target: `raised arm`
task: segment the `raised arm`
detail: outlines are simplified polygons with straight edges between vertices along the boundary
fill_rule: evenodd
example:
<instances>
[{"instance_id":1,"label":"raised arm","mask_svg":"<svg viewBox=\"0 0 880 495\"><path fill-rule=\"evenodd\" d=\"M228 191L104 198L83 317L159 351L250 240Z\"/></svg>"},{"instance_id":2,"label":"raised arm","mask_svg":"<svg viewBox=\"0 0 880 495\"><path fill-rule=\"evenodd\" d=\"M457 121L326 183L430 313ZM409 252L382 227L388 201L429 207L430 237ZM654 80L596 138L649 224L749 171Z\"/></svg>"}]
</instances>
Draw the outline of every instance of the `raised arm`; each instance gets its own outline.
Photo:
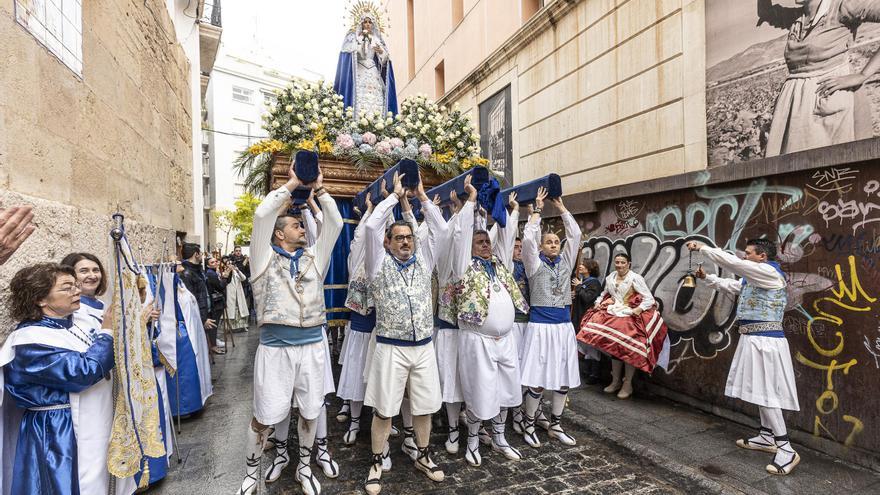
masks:
<instances>
[{"instance_id":1,"label":"raised arm","mask_svg":"<svg viewBox=\"0 0 880 495\"><path fill-rule=\"evenodd\" d=\"M364 242L365 248L365 270L368 281L372 281L378 272L385 256L384 241L387 217L391 215L393 209L398 203L398 193L403 195L403 188L399 183L399 179L395 173L395 193L390 195L377 205L372 214L365 222L364 228L365 230Z\"/></svg>"},{"instance_id":2,"label":"raised arm","mask_svg":"<svg viewBox=\"0 0 880 495\"><path fill-rule=\"evenodd\" d=\"M572 215L565 207L561 198L555 198L550 201L561 212L561 216L566 232L566 243L561 255L571 266L576 262L578 253L581 247L581 242L582 234L579 226Z\"/></svg>"},{"instance_id":3,"label":"raised arm","mask_svg":"<svg viewBox=\"0 0 880 495\"><path fill-rule=\"evenodd\" d=\"M438 254L438 250L443 244L448 235L448 229L445 221L439 208L430 201L424 191L423 185L420 180L418 188L418 197L422 204L422 210L425 220L428 225L429 233L426 238L418 240L419 244L419 254L425 262L425 266L430 270L433 270L436 264Z\"/></svg>"},{"instance_id":4,"label":"raised arm","mask_svg":"<svg viewBox=\"0 0 880 495\"><path fill-rule=\"evenodd\" d=\"M714 262L718 265L741 277L745 278L752 284L758 287L768 289L776 289L785 287L786 283L783 277L770 265L766 263L762 263L741 259L730 253L728 253L719 248L714 248L703 245L699 251L708 259Z\"/></svg>"},{"instance_id":5,"label":"raised arm","mask_svg":"<svg viewBox=\"0 0 880 495\"><path fill-rule=\"evenodd\" d=\"M306 234L307 244L308 247L312 247L316 244L318 235L318 227L314 216L309 208L301 208L301 217L302 215L304 229Z\"/></svg>"},{"instance_id":6,"label":"raised arm","mask_svg":"<svg viewBox=\"0 0 880 495\"><path fill-rule=\"evenodd\" d=\"M258 277L268 266L272 254L271 243L275 223L280 213L286 209L290 202L290 193L301 184L294 171L292 163L288 172L288 182L281 187L269 193L263 200L257 208L254 215L254 224L251 237L251 277Z\"/></svg>"},{"instance_id":7,"label":"raised arm","mask_svg":"<svg viewBox=\"0 0 880 495\"><path fill-rule=\"evenodd\" d=\"M530 208L530 216L524 228L522 243L522 259L527 277L531 277L540 269L539 246L541 235L541 215L547 192L543 187L539 187L536 197L534 208Z\"/></svg>"},{"instance_id":8,"label":"raised arm","mask_svg":"<svg viewBox=\"0 0 880 495\"><path fill-rule=\"evenodd\" d=\"M502 228L498 227L498 222L493 226L493 230L498 231L492 240L494 253L501 261L504 266L509 270L513 270L513 263L512 259L515 240L518 229L519 209L519 205L516 199L516 194L515 192L510 195L509 202L509 207L512 209L508 215L506 226Z\"/></svg>"},{"instance_id":9,"label":"raised arm","mask_svg":"<svg viewBox=\"0 0 880 495\"><path fill-rule=\"evenodd\" d=\"M373 210L373 206L369 198L367 198L367 209L355 229L350 249L350 253L347 262L349 276L353 276L357 271L359 267L363 265L365 257L365 225L366 221L371 215Z\"/></svg>"},{"instance_id":10,"label":"raised arm","mask_svg":"<svg viewBox=\"0 0 880 495\"><path fill-rule=\"evenodd\" d=\"M318 178L315 183L315 194L322 209L325 213L323 225L317 238L314 250L316 265L322 275L322 278L326 277L333 251L335 245L343 226L343 221L336 203L323 186L323 176L320 172Z\"/></svg>"}]
</instances>

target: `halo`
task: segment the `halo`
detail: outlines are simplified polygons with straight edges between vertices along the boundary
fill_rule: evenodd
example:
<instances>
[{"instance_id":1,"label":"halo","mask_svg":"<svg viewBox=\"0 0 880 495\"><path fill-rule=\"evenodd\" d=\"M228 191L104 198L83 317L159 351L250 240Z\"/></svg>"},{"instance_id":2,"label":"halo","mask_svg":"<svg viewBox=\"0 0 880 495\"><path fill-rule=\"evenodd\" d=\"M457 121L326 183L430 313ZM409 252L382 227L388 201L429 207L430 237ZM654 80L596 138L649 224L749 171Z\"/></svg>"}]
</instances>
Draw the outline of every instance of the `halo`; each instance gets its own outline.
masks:
<instances>
[{"instance_id":1,"label":"halo","mask_svg":"<svg viewBox=\"0 0 880 495\"><path fill-rule=\"evenodd\" d=\"M360 21L362 17L367 16L372 19L378 31L385 36L385 29L388 23L387 17L383 16L384 10L378 6L371 0L356 0L350 2L348 9L350 24L350 31L357 32L359 27Z\"/></svg>"}]
</instances>

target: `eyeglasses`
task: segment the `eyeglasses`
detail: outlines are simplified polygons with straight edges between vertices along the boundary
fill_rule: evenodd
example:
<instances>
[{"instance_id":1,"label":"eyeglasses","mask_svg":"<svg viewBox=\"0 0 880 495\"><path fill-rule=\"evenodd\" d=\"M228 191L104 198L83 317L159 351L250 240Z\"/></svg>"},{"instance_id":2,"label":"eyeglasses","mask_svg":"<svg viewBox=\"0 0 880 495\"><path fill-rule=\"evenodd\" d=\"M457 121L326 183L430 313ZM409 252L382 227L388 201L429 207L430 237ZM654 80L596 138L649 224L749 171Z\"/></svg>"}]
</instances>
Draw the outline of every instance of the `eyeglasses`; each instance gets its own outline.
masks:
<instances>
[{"instance_id":1,"label":"eyeglasses","mask_svg":"<svg viewBox=\"0 0 880 495\"><path fill-rule=\"evenodd\" d=\"M75 294L80 291L81 291L82 287L81 283L77 282L77 283L70 285L66 285L58 289L58 291L63 292L70 294Z\"/></svg>"},{"instance_id":2,"label":"eyeglasses","mask_svg":"<svg viewBox=\"0 0 880 495\"><path fill-rule=\"evenodd\" d=\"M392 237L392 239L396 242L401 242L406 241L411 242L415 236L411 235L397 235Z\"/></svg>"}]
</instances>

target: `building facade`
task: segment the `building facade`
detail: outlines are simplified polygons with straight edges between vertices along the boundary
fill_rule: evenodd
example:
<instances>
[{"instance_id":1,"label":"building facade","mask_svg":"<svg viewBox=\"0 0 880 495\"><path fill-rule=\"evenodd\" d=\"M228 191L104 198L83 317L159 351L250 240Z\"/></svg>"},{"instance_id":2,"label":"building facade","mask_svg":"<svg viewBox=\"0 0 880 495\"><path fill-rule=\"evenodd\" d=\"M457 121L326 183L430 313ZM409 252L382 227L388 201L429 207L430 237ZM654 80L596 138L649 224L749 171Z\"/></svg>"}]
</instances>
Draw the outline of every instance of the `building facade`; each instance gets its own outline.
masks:
<instances>
[{"instance_id":1,"label":"building facade","mask_svg":"<svg viewBox=\"0 0 880 495\"><path fill-rule=\"evenodd\" d=\"M21 266L38 261L58 260L70 251L92 251L109 262L110 214L123 212L135 250L151 261L160 258L164 237L172 248L175 240L193 230L193 119L193 92L191 66L165 3L155 0L144 2L63 0L58 2L5 2L0 5L0 173L2 205L34 204L38 229L2 271L4 282Z\"/></svg>"},{"instance_id":2,"label":"building facade","mask_svg":"<svg viewBox=\"0 0 880 495\"><path fill-rule=\"evenodd\" d=\"M521 182L554 172L562 176L566 193L586 191L705 168L705 64L703 2L691 0L662 1L636 0L625 2L590 0L459 0L432 2L408 0L389 0L384 3L391 19L390 46L401 98L421 92L447 104L458 102L483 128L484 142L489 119L481 118L481 107L496 96L508 100L509 137L502 128L492 131L494 146L508 147L514 182Z\"/></svg>"},{"instance_id":3,"label":"building facade","mask_svg":"<svg viewBox=\"0 0 880 495\"><path fill-rule=\"evenodd\" d=\"M420 92L447 104L458 102L480 126L483 152L497 172L509 171L515 184L553 172L562 176L565 200L584 232L583 255L599 260L603 276L611 270L612 252L628 252L659 302L672 344L670 370L658 370L642 381L647 389L754 426L755 407L724 397L725 377L737 345L736 299L700 284L694 290L681 287L683 276L704 259L689 256L683 245L692 238L741 253L747 239L765 237L776 241L788 284L784 324L797 379L800 410L785 414L794 439L800 443L875 469L880 468L880 423L872 412L879 406L871 393L880 363L880 341L876 321L880 284L880 251L874 216L880 209L880 139L880 85L870 79L857 91L838 92L831 101L818 98L810 108L777 113L778 101L797 98L789 72L807 70L785 56L790 27L774 25L755 3L718 0L452 0L448 1L386 0L391 27L388 37L401 99ZM831 114L847 110L851 124L841 136L826 140L812 129L798 136L789 124L804 116ZM880 48L880 25L862 23L845 58L856 71ZM734 276L707 262L703 267L722 276ZM854 103L863 91L869 96L864 106Z\"/></svg>"},{"instance_id":4,"label":"building facade","mask_svg":"<svg viewBox=\"0 0 880 495\"><path fill-rule=\"evenodd\" d=\"M205 133L207 174L210 178L205 204L205 211L235 210L235 200L244 193L243 181L234 170L233 165L240 153L256 142L266 137L262 118L268 108L275 100L275 90L282 88L293 80L294 76L260 64L246 57L223 53L218 60L211 78L206 97L207 122ZM231 252L237 232L223 230L209 214L205 219L207 227L206 246L224 253Z\"/></svg>"}]
</instances>

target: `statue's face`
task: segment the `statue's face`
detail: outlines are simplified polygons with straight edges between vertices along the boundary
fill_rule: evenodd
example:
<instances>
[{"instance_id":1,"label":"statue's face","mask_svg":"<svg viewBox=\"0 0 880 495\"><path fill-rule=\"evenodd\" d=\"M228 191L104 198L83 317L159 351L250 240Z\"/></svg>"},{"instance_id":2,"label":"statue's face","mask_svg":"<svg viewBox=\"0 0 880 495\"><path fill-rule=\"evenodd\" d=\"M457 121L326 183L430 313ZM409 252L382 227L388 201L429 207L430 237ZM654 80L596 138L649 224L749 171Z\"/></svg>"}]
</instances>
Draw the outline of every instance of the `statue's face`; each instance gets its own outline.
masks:
<instances>
[{"instance_id":1,"label":"statue's face","mask_svg":"<svg viewBox=\"0 0 880 495\"><path fill-rule=\"evenodd\" d=\"M371 19L369 18L365 18L362 22L362 31L364 32L371 33L373 28L373 23Z\"/></svg>"}]
</instances>

